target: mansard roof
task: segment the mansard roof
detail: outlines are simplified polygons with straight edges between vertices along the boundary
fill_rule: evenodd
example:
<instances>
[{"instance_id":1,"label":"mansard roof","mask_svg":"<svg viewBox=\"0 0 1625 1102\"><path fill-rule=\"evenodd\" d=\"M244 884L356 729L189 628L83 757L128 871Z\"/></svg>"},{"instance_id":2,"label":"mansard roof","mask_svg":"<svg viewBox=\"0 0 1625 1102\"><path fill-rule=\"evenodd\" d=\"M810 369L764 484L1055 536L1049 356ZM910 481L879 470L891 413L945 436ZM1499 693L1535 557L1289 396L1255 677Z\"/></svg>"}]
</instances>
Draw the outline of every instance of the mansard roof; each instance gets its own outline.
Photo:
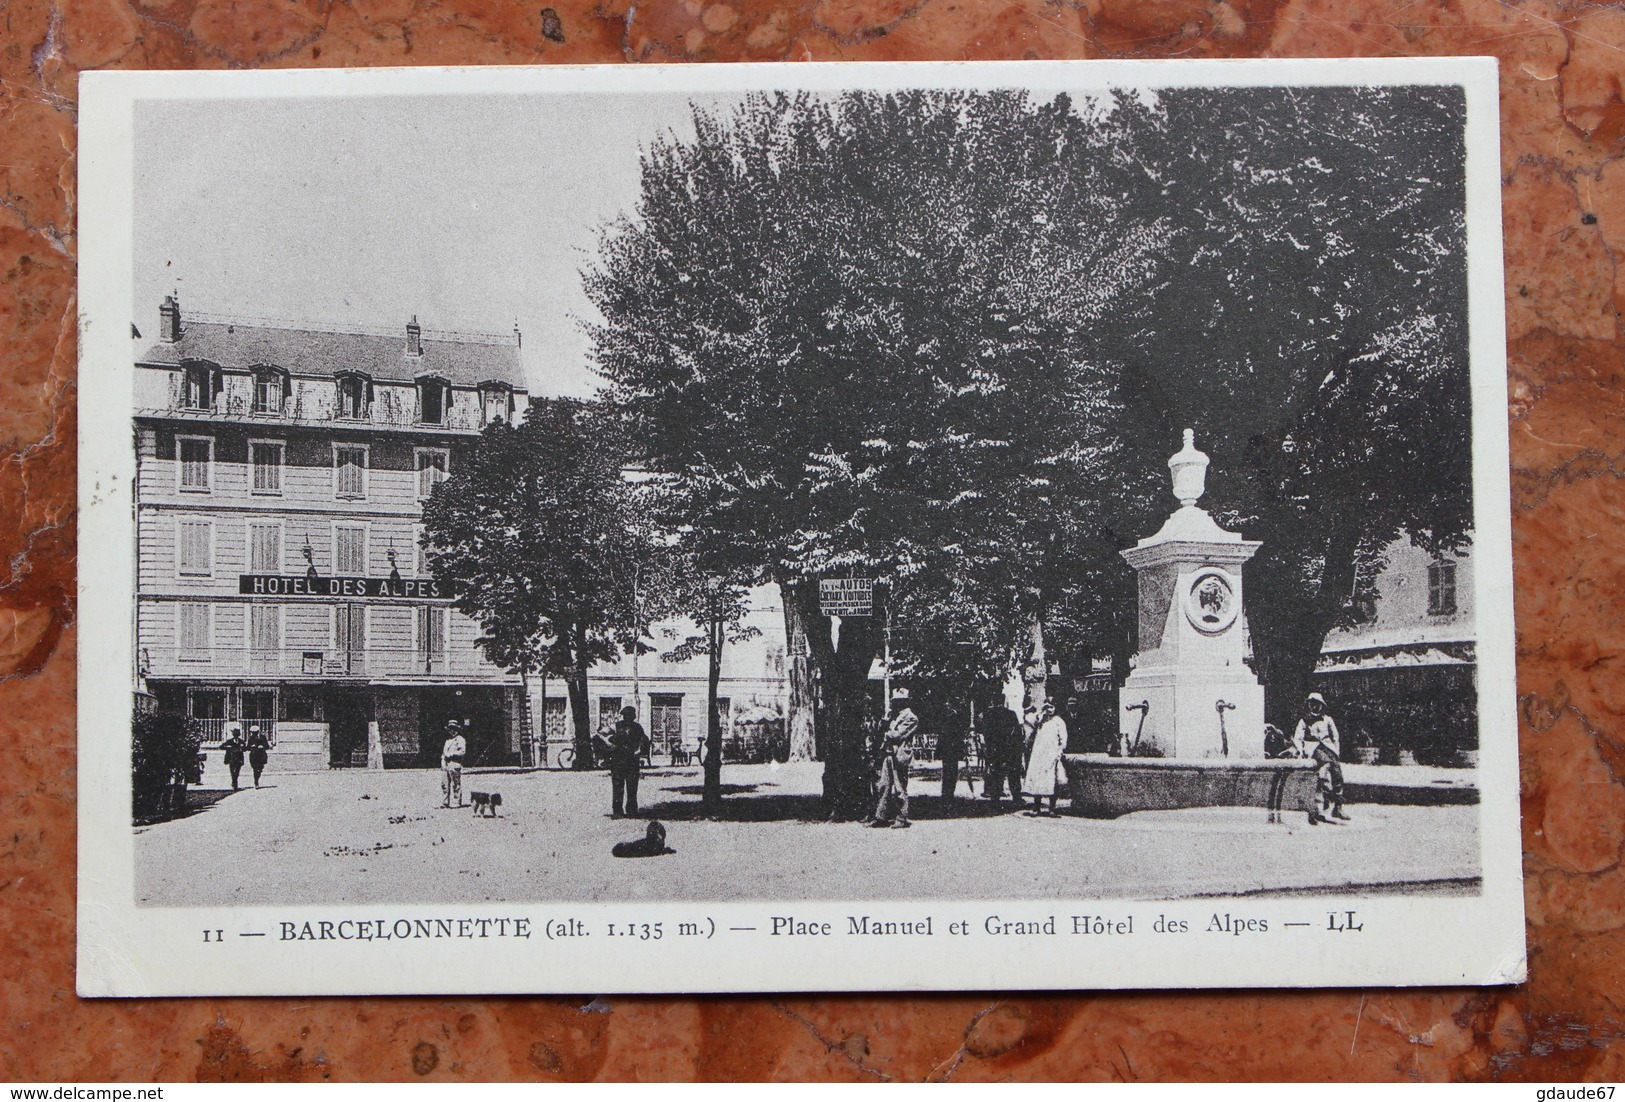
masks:
<instances>
[{"instance_id":1,"label":"mansard roof","mask_svg":"<svg viewBox=\"0 0 1625 1102\"><path fill-rule=\"evenodd\" d=\"M155 341L138 360L149 365L177 365L186 360L204 361L226 369L244 370L271 365L298 375L334 375L345 371L361 372L378 381L410 382L424 375L440 376L455 386L474 387L490 382L501 382L521 391L528 389L515 337L422 332L421 354L408 354L404 331L389 335L263 324L186 320L178 341Z\"/></svg>"}]
</instances>

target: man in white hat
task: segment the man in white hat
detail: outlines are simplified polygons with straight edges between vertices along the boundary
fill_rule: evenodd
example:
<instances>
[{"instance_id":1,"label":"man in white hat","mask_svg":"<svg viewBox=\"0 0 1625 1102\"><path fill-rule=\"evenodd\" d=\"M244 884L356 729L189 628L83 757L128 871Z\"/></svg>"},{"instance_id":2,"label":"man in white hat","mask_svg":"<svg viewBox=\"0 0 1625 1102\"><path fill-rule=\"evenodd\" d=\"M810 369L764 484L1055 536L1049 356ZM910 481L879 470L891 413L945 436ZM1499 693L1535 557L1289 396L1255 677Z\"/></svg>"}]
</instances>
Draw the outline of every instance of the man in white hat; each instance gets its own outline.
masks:
<instances>
[{"instance_id":1,"label":"man in white hat","mask_svg":"<svg viewBox=\"0 0 1625 1102\"><path fill-rule=\"evenodd\" d=\"M881 745L881 774L879 784L879 797L870 826L904 828L911 826L908 816L908 771L912 762L912 741L921 721L910 706L910 694L906 688L897 688L892 697L892 716ZM895 820L888 814L889 804L895 799L899 805Z\"/></svg>"},{"instance_id":2,"label":"man in white hat","mask_svg":"<svg viewBox=\"0 0 1625 1102\"><path fill-rule=\"evenodd\" d=\"M1317 765L1318 808L1309 815L1311 824L1329 822L1333 819L1347 821L1350 817L1343 813L1343 777L1340 762L1340 736L1335 722L1327 712L1326 700L1317 692L1311 692L1305 700L1305 714L1295 728L1293 742L1301 756L1312 758Z\"/></svg>"},{"instance_id":3,"label":"man in white hat","mask_svg":"<svg viewBox=\"0 0 1625 1102\"><path fill-rule=\"evenodd\" d=\"M453 719L446 722L446 738L443 744L441 763L443 775L443 807L464 807L462 796L462 782L463 762L467 752L467 744L457 720Z\"/></svg>"}]
</instances>

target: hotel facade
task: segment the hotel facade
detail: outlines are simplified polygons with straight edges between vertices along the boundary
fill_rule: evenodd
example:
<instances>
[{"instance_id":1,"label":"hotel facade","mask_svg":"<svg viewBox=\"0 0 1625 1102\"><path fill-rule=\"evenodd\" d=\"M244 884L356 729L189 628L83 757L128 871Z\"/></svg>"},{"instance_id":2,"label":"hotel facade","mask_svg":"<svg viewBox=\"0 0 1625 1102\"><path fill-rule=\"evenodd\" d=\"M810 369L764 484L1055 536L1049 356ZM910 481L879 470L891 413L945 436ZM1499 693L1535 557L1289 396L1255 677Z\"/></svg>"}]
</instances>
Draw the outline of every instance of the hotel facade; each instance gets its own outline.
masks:
<instances>
[{"instance_id":1,"label":"hotel facade","mask_svg":"<svg viewBox=\"0 0 1625 1102\"><path fill-rule=\"evenodd\" d=\"M207 749L217 746L228 724L258 725L273 738L275 769L435 766L448 720L466 721L471 765L519 764L530 745L529 708L516 677L487 662L474 644L478 625L454 611L429 575L420 545L422 504L492 421L520 416L528 403L518 335L432 333L412 321L397 331L344 331L203 315L183 317L179 303L164 299L158 335L135 358L137 601L135 644L137 686L162 708L198 719Z\"/></svg>"}]
</instances>

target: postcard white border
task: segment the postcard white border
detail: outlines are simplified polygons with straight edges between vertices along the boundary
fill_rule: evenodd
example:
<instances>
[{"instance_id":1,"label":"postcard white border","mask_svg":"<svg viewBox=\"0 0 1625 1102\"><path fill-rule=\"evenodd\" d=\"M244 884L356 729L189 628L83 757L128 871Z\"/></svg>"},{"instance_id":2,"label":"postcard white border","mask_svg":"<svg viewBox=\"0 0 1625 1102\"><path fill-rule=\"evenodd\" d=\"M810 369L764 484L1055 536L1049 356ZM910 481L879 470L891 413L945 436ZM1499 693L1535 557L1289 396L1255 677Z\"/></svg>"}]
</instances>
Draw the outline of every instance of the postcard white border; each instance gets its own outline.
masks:
<instances>
[{"instance_id":1,"label":"postcard white border","mask_svg":"<svg viewBox=\"0 0 1625 1102\"><path fill-rule=\"evenodd\" d=\"M407 993L644 992L1374 986L1516 983L1526 976L1519 816L1496 64L1490 57L1357 60L1004 62L89 73L80 84L79 241L80 358L78 991L85 996ZM130 822L128 739L131 698L124 679L133 667L133 374L128 335L133 288L133 116L136 100L153 99L619 92L724 92L751 89L894 89L924 84L970 88L1028 87L1043 92L1116 87L1459 84L1467 102L1467 216L1473 405L1479 691L1482 895L1462 898L1352 897L1252 900L895 903L561 904L291 908L137 908ZM848 914L935 919L932 938L776 938L759 934L708 937L681 949L672 941L581 944L546 934L549 922L572 917L595 922L636 911L638 920L760 927L788 909L805 918L840 922ZM277 930L281 922L521 917L531 919L531 938L286 942L232 938L204 953L199 930ZM1211 912L1309 917L1317 923L1352 908L1364 928L1358 935L1308 938L1293 952L1279 938L1157 938L1140 932L1158 913L1206 923ZM1070 913L1136 917L1136 939L949 935L951 922L978 924L991 912L1011 917ZM953 941L974 949L945 959Z\"/></svg>"}]
</instances>

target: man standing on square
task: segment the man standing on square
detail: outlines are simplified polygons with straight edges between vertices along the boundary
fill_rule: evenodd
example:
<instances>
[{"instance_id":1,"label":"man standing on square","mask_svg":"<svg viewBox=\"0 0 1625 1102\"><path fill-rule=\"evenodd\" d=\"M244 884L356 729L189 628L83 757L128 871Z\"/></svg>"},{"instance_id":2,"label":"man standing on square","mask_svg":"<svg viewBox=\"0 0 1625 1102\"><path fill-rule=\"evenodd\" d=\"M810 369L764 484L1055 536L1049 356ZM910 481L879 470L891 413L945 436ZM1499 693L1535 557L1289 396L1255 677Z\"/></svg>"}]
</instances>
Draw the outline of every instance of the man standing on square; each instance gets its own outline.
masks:
<instances>
[{"instance_id":1,"label":"man standing on square","mask_svg":"<svg viewBox=\"0 0 1625 1102\"><path fill-rule=\"evenodd\" d=\"M983 712L982 722L986 761L984 781L984 796L999 804L1007 785L1012 799L1019 806L1021 802L1021 781L1023 770L1024 735L1020 722L1012 709L1000 703Z\"/></svg>"},{"instance_id":2,"label":"man standing on square","mask_svg":"<svg viewBox=\"0 0 1625 1102\"><path fill-rule=\"evenodd\" d=\"M871 826L905 828L911 826L908 816L908 771L912 762L913 739L921 721L910 706L910 695L907 689L900 688L893 693L893 715L880 747L881 761L880 793ZM888 814L889 806L895 800L899 805L895 820Z\"/></svg>"},{"instance_id":3,"label":"man standing on square","mask_svg":"<svg viewBox=\"0 0 1625 1102\"><path fill-rule=\"evenodd\" d=\"M643 727L636 720L636 708L629 706L622 708L621 716L608 740L611 749L609 767L612 785L612 819L635 815L638 811L638 791L642 761L650 747L649 739Z\"/></svg>"},{"instance_id":4,"label":"man standing on square","mask_svg":"<svg viewBox=\"0 0 1625 1102\"><path fill-rule=\"evenodd\" d=\"M466 743L456 720L449 720L446 725L447 737L443 745L441 764L443 775L443 807L463 807L461 781L464 758L467 752Z\"/></svg>"}]
</instances>

